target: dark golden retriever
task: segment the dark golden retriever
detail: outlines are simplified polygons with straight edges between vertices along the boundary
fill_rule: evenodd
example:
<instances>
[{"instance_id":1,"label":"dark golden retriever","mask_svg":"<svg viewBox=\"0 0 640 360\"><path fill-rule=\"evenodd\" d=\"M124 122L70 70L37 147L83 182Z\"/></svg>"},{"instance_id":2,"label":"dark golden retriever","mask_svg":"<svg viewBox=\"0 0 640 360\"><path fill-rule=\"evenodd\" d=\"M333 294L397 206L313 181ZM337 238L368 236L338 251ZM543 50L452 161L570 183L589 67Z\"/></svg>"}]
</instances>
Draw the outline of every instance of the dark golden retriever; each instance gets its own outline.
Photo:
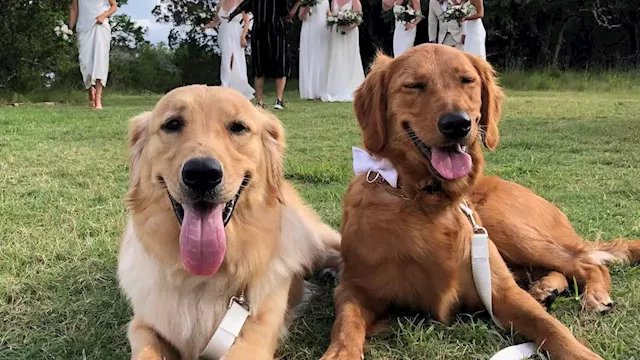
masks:
<instances>
[{"instance_id":1,"label":"dark golden retriever","mask_svg":"<svg viewBox=\"0 0 640 360\"><path fill-rule=\"evenodd\" d=\"M517 285L508 265L561 271L563 275L553 272L535 284L532 291L540 301L567 285L564 276L576 276L585 286L585 304L595 310L610 303L608 296L609 276L603 262L615 259L638 261L640 254L638 243L587 244L576 235L564 215L552 205L523 187L494 178L484 178L482 144L491 150L496 147L499 139L498 124L503 94L496 83L494 71L487 62L446 46L428 44L415 47L394 60L379 54L364 83L356 92L354 106L366 149L376 157L389 159L398 173L398 185L395 189L379 177L357 176L352 182L344 199L342 237L343 277L335 293L336 318L329 347L323 360L356 360L362 357L366 331L383 315L387 305L395 304L430 313L436 320L447 323L458 311L484 308L473 281L471 262L472 225L459 206L462 201L467 200L489 232L493 311L498 321L507 328L512 328L539 344L557 359L566 360L602 359L578 341L564 325L547 313L541 304Z\"/></svg>"},{"instance_id":2,"label":"dark golden retriever","mask_svg":"<svg viewBox=\"0 0 640 360\"><path fill-rule=\"evenodd\" d=\"M134 118L130 128L131 180L128 198L131 215L123 236L118 262L118 280L133 309L134 315L128 334L133 360L197 359L202 353L211 354L208 344L233 298L243 296L253 311L224 359L272 360L278 339L285 326L285 313L300 301L302 276L315 265L338 266L339 234L321 221L283 177L284 132L278 119L257 109L239 93L221 87L189 86L172 90L158 102L154 109Z\"/></svg>"}]
</instances>

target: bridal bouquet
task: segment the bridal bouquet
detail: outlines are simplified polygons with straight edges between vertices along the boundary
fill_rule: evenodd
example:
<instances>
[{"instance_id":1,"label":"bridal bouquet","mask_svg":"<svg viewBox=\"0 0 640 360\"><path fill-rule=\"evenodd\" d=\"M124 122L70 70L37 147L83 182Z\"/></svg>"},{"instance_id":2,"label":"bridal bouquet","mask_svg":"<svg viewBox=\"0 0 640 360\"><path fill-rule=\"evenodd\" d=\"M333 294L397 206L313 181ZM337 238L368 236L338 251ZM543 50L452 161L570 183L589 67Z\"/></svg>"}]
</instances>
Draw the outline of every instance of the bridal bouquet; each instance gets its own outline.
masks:
<instances>
[{"instance_id":1,"label":"bridal bouquet","mask_svg":"<svg viewBox=\"0 0 640 360\"><path fill-rule=\"evenodd\" d=\"M475 7L471 3L467 1L461 4L458 4L450 0L448 0L448 4L447 9L442 15L442 21L447 22L456 20L459 26L463 25L462 24L462 19L470 15L475 11Z\"/></svg>"},{"instance_id":2,"label":"bridal bouquet","mask_svg":"<svg viewBox=\"0 0 640 360\"><path fill-rule=\"evenodd\" d=\"M418 18L422 17L421 11L417 11L408 6L395 6L394 9L394 14L397 20L407 24L414 22Z\"/></svg>"},{"instance_id":3,"label":"bridal bouquet","mask_svg":"<svg viewBox=\"0 0 640 360\"><path fill-rule=\"evenodd\" d=\"M320 0L301 0L299 6L302 7L311 7L315 6L320 3Z\"/></svg>"},{"instance_id":4,"label":"bridal bouquet","mask_svg":"<svg viewBox=\"0 0 640 360\"><path fill-rule=\"evenodd\" d=\"M67 42L71 42L72 40L73 31L69 28L67 24L62 21L59 21L57 26L54 29L55 34L62 39Z\"/></svg>"},{"instance_id":5,"label":"bridal bouquet","mask_svg":"<svg viewBox=\"0 0 640 360\"><path fill-rule=\"evenodd\" d=\"M362 13L350 10L346 10L344 11L340 11L336 13L332 13L327 16L327 25L331 26L335 25L338 32L344 35L347 33L341 28L344 26L349 26L354 25L359 26L362 22Z\"/></svg>"},{"instance_id":6,"label":"bridal bouquet","mask_svg":"<svg viewBox=\"0 0 640 360\"><path fill-rule=\"evenodd\" d=\"M302 7L308 7L309 9L309 14L310 16L313 12L313 7L314 7L320 3L320 0L301 0L299 6Z\"/></svg>"}]
</instances>

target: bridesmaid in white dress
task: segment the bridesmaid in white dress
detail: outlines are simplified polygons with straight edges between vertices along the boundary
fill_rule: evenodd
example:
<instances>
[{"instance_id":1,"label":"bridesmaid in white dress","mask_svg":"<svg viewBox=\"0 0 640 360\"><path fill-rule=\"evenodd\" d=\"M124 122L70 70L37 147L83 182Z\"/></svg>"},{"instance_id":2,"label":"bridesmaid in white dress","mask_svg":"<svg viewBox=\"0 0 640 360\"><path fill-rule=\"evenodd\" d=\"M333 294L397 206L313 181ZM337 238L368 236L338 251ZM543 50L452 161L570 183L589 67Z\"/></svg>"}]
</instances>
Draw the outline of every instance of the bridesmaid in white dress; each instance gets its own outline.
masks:
<instances>
[{"instance_id":1,"label":"bridesmaid in white dress","mask_svg":"<svg viewBox=\"0 0 640 360\"><path fill-rule=\"evenodd\" d=\"M76 29L78 45L80 69L85 87L88 90L91 108L102 109L102 98L103 88L107 83L109 68L109 58L111 38L111 29L108 18L117 11L116 0L72 0L69 29Z\"/></svg>"},{"instance_id":2,"label":"bridesmaid in white dress","mask_svg":"<svg viewBox=\"0 0 640 360\"><path fill-rule=\"evenodd\" d=\"M329 58L329 43L330 29L327 29L327 14L329 10L329 0L320 0L319 3L312 7L301 7L299 11L299 19L303 22L300 37L299 74L299 85L300 97L303 99L320 99L326 90L327 72L327 65Z\"/></svg>"},{"instance_id":3,"label":"bridesmaid in white dress","mask_svg":"<svg viewBox=\"0 0 640 360\"><path fill-rule=\"evenodd\" d=\"M247 45L246 37L249 29L249 18L247 14L243 12L241 17L237 16L230 20L227 20L229 14L235 10L239 3L239 0L220 0L216 7L216 16L211 22L203 26L202 29L214 28L219 25L218 31L218 43L221 53L221 65L220 70L221 86L231 88L243 94L247 99L253 100L255 91L249 84L248 79L245 53L244 49Z\"/></svg>"},{"instance_id":4,"label":"bridesmaid in white dress","mask_svg":"<svg viewBox=\"0 0 640 360\"><path fill-rule=\"evenodd\" d=\"M419 15L421 14L420 0L383 0L383 10L386 11L393 9L396 18L393 42L393 53L394 57L397 57L410 48L414 46L417 29L415 28L422 18L421 16L417 16L415 20L410 23L406 23L399 20L397 14L398 13L403 11L405 6L407 6L415 11Z\"/></svg>"},{"instance_id":5,"label":"bridesmaid in white dress","mask_svg":"<svg viewBox=\"0 0 640 360\"><path fill-rule=\"evenodd\" d=\"M475 7L476 11L475 13L463 19L465 33L464 46L464 51L486 60L486 47L485 43L486 39L486 31L483 25L482 19L484 15L484 11L483 0L470 0L471 4Z\"/></svg>"},{"instance_id":6,"label":"bridesmaid in white dress","mask_svg":"<svg viewBox=\"0 0 640 360\"><path fill-rule=\"evenodd\" d=\"M330 53L326 92L322 97L322 101L329 102L353 102L353 92L361 85L364 80L364 71L360 55L358 26L354 25L341 29L347 34L341 34L336 28L331 29L330 42ZM332 8L334 12L349 10L362 12L362 8L360 0L348 0L347 2L340 4L340 0L333 0Z\"/></svg>"}]
</instances>

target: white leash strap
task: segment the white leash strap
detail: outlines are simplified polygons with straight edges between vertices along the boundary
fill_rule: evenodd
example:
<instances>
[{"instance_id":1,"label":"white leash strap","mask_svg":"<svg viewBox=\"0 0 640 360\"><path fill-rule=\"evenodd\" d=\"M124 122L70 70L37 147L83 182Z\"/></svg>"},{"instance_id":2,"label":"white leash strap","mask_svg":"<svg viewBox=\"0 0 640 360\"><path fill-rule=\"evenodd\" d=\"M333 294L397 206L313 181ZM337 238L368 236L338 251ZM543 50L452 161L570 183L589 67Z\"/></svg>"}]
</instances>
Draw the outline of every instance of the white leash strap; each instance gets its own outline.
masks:
<instances>
[{"instance_id":1,"label":"white leash strap","mask_svg":"<svg viewBox=\"0 0 640 360\"><path fill-rule=\"evenodd\" d=\"M478 294L482 302L497 326L504 330L504 329L494 315L492 305L492 289L491 272L489 258L488 235L485 231L484 233L474 233L472 240L472 246L471 250L472 254L472 270L474 283Z\"/></svg>"},{"instance_id":2,"label":"white leash strap","mask_svg":"<svg viewBox=\"0 0 640 360\"><path fill-rule=\"evenodd\" d=\"M496 325L504 330L504 329L494 315L492 305L492 285L489 252L488 233L485 228L477 224L473 215L473 212L464 201L460 207L470 221L473 227L473 234L471 251L472 259L472 271L474 283L479 297ZM525 359L535 354L538 346L533 342L529 342L505 348L494 355L490 360L520 360Z\"/></svg>"},{"instance_id":3,"label":"white leash strap","mask_svg":"<svg viewBox=\"0 0 640 360\"><path fill-rule=\"evenodd\" d=\"M537 345L532 342L528 342L530 343L525 343L508 347L500 351L490 358L490 360L517 360L526 359L536 354L537 350Z\"/></svg>"},{"instance_id":4,"label":"white leash strap","mask_svg":"<svg viewBox=\"0 0 640 360\"><path fill-rule=\"evenodd\" d=\"M243 296L231 298L228 309L201 356L202 357L214 360L220 360L229 350L239 335L242 328L250 315L250 310Z\"/></svg>"}]
</instances>

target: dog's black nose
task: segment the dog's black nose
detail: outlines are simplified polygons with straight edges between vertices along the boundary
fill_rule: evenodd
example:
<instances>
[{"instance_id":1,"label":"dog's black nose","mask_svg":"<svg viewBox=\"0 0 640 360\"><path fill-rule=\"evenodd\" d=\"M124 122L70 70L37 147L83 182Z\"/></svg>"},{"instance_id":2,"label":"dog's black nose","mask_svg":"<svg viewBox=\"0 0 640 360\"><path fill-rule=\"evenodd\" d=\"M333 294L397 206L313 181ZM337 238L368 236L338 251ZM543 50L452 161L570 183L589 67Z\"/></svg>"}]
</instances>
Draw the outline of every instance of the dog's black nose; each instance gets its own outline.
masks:
<instances>
[{"instance_id":1,"label":"dog's black nose","mask_svg":"<svg viewBox=\"0 0 640 360\"><path fill-rule=\"evenodd\" d=\"M204 157L202 158L193 158L189 160L183 165L182 174L182 180L184 184L194 191L203 193L212 190L222 182L223 172L221 164L215 159L208 157Z\"/></svg>"},{"instance_id":2,"label":"dog's black nose","mask_svg":"<svg viewBox=\"0 0 640 360\"><path fill-rule=\"evenodd\" d=\"M438 127L440 131L443 135L449 139L453 140L460 139L464 137L468 134L471 129L472 122L469 115L465 112L456 112L452 113L448 113L441 116L438 121Z\"/></svg>"}]
</instances>

